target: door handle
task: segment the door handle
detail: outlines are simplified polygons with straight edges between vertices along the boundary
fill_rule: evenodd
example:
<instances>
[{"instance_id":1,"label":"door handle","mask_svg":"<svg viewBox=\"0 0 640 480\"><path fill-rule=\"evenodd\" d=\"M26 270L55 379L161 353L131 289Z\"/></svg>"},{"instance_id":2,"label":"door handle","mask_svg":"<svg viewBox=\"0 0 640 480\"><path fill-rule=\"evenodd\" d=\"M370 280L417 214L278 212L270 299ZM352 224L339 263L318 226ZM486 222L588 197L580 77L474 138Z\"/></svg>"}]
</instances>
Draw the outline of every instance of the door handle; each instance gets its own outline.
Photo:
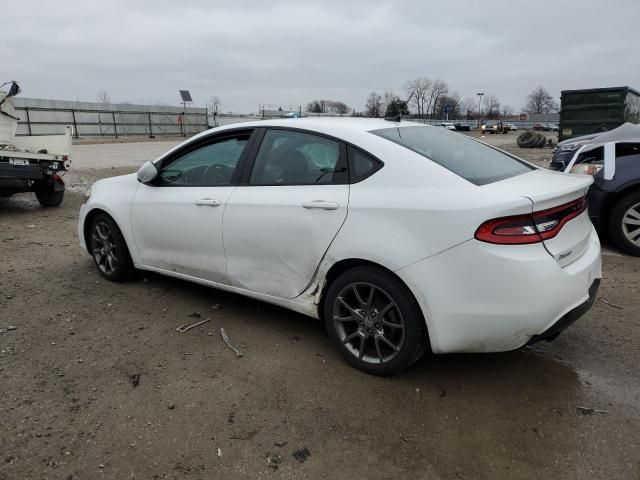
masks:
<instances>
[{"instance_id":1,"label":"door handle","mask_svg":"<svg viewBox=\"0 0 640 480\"><path fill-rule=\"evenodd\" d=\"M331 202L320 200L314 200L314 201L302 203L302 207L306 209L316 209L331 210L335 210L339 208L339 204L336 202Z\"/></svg>"},{"instance_id":2,"label":"door handle","mask_svg":"<svg viewBox=\"0 0 640 480\"><path fill-rule=\"evenodd\" d=\"M216 199L205 198L198 200L197 200L194 205L201 206L205 206L216 207L220 205L221 203L220 201Z\"/></svg>"}]
</instances>

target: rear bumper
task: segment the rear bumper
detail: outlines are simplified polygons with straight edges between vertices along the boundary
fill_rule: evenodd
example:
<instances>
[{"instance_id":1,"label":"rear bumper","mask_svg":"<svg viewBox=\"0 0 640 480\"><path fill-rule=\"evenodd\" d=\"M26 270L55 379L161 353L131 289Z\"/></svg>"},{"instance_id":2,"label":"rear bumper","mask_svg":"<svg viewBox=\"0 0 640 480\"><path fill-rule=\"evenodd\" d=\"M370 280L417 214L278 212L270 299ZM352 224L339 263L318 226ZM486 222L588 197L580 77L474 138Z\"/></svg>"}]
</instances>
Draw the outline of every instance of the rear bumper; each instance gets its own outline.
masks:
<instances>
[{"instance_id":1,"label":"rear bumper","mask_svg":"<svg viewBox=\"0 0 640 480\"><path fill-rule=\"evenodd\" d=\"M23 165L17 166L11 165L7 162L0 162L0 181L7 180L42 180L44 177L44 172L43 168L36 164L32 165Z\"/></svg>"},{"instance_id":2,"label":"rear bumper","mask_svg":"<svg viewBox=\"0 0 640 480\"><path fill-rule=\"evenodd\" d=\"M589 298L583 303L566 314L550 327L542 333L534 336L527 343L527 345L532 345L542 341L550 342L557 338L560 333L571 325L589 310L593 305L596 299L597 292L600 284L600 279L595 279L590 288L589 289Z\"/></svg>"},{"instance_id":3,"label":"rear bumper","mask_svg":"<svg viewBox=\"0 0 640 480\"><path fill-rule=\"evenodd\" d=\"M562 268L542 244L520 245L494 245L471 240L431 257L396 271L413 292L422 309L428 328L432 350L436 353L471 352L494 352L514 350L527 344L532 338L544 334L566 315L587 302L591 296L590 288L601 275L600 243L593 227L587 245L580 257Z\"/></svg>"}]
</instances>

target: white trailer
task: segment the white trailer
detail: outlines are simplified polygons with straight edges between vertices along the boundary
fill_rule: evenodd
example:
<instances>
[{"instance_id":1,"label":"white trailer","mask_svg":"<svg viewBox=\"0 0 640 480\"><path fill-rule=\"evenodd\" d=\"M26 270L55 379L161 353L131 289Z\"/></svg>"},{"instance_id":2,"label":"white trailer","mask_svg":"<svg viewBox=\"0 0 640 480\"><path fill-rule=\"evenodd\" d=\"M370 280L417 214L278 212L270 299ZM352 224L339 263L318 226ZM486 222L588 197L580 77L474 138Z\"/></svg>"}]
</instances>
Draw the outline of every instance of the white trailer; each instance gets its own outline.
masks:
<instances>
[{"instance_id":1,"label":"white trailer","mask_svg":"<svg viewBox=\"0 0 640 480\"><path fill-rule=\"evenodd\" d=\"M69 168L73 132L71 126L66 126L64 134L54 135L16 136L17 125L19 120L13 107L12 98L20 92L18 84L14 81L3 84L0 88L9 85L7 92L0 91L0 196L8 197L16 193L27 192L34 192L39 202L44 206L58 206L62 201L64 194L65 186L62 177Z\"/></svg>"}]
</instances>

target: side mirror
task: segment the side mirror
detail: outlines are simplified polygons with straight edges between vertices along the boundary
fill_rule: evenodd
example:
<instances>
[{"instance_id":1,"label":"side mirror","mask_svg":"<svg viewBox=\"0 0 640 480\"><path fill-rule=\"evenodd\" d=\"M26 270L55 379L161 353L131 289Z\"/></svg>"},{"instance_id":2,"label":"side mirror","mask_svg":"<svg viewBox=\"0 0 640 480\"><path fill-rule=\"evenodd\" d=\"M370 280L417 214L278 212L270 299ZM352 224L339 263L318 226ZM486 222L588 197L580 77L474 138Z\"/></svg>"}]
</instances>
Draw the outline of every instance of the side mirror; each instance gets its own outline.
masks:
<instances>
[{"instance_id":1,"label":"side mirror","mask_svg":"<svg viewBox=\"0 0 640 480\"><path fill-rule=\"evenodd\" d=\"M137 180L143 184L147 184L152 181L157 177L158 173L157 168L153 162L147 160L140 168L137 173Z\"/></svg>"}]
</instances>

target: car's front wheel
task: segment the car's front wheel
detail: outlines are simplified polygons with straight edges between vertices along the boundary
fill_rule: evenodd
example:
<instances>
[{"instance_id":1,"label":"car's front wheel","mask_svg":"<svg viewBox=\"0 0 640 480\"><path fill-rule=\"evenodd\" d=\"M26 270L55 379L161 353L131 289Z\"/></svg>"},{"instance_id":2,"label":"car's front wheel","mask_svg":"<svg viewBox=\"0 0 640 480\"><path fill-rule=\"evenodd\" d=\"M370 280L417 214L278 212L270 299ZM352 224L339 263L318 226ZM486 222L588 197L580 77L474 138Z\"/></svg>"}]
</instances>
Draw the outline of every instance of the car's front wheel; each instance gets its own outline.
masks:
<instances>
[{"instance_id":1,"label":"car's front wheel","mask_svg":"<svg viewBox=\"0 0 640 480\"><path fill-rule=\"evenodd\" d=\"M409 290L397 277L379 268L364 266L346 271L331 283L324 298L323 311L325 325L330 336L343 356L351 365L368 373L379 375L390 375L402 371L420 358L428 346L426 326L417 302Z\"/></svg>"},{"instance_id":2,"label":"car's front wheel","mask_svg":"<svg viewBox=\"0 0 640 480\"><path fill-rule=\"evenodd\" d=\"M112 218L105 214L98 214L93 219L90 228L89 248L96 266L101 275L105 278L111 281L120 282L129 278L133 270L133 264L124 238L120 230Z\"/></svg>"},{"instance_id":3,"label":"car's front wheel","mask_svg":"<svg viewBox=\"0 0 640 480\"><path fill-rule=\"evenodd\" d=\"M636 256L640 256L640 191L636 191L624 197L615 204L611 211L609 222L609 228L612 240L623 251L628 254Z\"/></svg>"}]
</instances>

